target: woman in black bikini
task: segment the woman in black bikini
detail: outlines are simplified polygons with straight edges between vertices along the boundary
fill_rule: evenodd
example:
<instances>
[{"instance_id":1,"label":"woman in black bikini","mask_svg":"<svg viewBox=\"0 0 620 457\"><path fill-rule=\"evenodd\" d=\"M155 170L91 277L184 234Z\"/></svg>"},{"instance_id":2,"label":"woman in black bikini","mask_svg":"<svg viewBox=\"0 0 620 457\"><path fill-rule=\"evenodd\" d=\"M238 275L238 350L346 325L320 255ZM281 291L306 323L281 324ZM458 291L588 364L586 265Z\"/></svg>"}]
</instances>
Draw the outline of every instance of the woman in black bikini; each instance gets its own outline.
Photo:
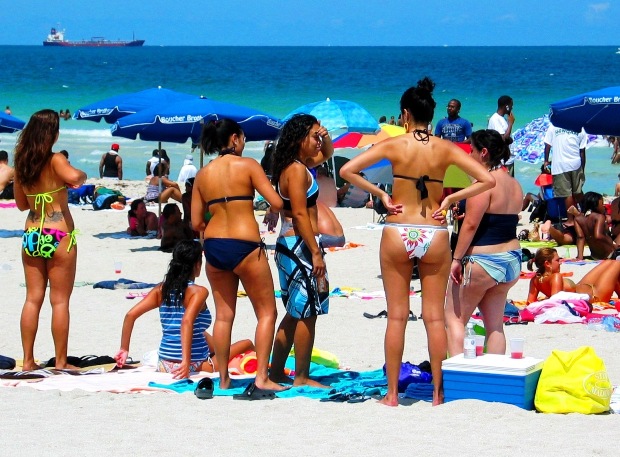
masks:
<instances>
[{"instance_id":1,"label":"woman in black bikini","mask_svg":"<svg viewBox=\"0 0 620 457\"><path fill-rule=\"evenodd\" d=\"M423 291L422 312L427 334L434 385L433 405L443 403L441 364L447 354L447 339L444 318L444 303L451 258L446 218L447 211L454 203L492 188L496 182L488 171L451 142L434 137L428 131L428 124L432 121L435 105L432 95L434 84L429 78L424 78L417 85L406 90L401 98L400 105L406 134L385 140L346 163L339 172L342 178L380 198L388 211L387 222L382 236L380 254L382 277L387 299L388 321L385 338L386 368L388 383L388 392L382 403L392 406L398 405L398 380L404 345L405 328L409 317L409 294L414 258L418 258L418 267ZM385 158L391 163L394 175L392 196L361 177L359 172ZM443 188L442 181L446 170L452 163L477 180L472 185L442 199Z\"/></svg>"},{"instance_id":2,"label":"woman in black bikini","mask_svg":"<svg viewBox=\"0 0 620 457\"><path fill-rule=\"evenodd\" d=\"M252 304L258 320L255 338L258 368L253 392L258 389L280 390L284 387L268 379L268 365L277 315L272 276L266 257L265 246L260 237L258 224L254 216L253 201L255 190L271 204L271 211L277 214L282 206L282 200L273 188L259 163L254 159L242 157L246 139L241 127L233 120L223 119L209 122L202 129L201 144L205 154L217 154L216 158L198 172L194 181L191 205L191 215L193 230L204 232L204 250L206 261L206 273L212 289L216 310L216 319L213 332L215 351L222 360L229 360L232 327L236 311L237 292L240 280ZM226 363L220 367L220 388L226 389L230 387L230 379ZM211 217L206 223L207 212Z\"/></svg>"}]
</instances>

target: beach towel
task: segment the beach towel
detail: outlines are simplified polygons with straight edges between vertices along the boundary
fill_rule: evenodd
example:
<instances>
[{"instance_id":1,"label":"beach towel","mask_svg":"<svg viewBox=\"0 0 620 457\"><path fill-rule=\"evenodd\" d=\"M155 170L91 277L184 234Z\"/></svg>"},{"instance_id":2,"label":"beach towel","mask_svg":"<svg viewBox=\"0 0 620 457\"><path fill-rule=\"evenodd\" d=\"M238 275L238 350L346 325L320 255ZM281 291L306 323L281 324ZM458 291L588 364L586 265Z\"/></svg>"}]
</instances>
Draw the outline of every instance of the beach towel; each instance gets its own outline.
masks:
<instances>
[{"instance_id":1,"label":"beach towel","mask_svg":"<svg viewBox=\"0 0 620 457\"><path fill-rule=\"evenodd\" d=\"M23 236L24 230L12 230L0 229L0 238L10 238L17 237L21 238Z\"/></svg>"},{"instance_id":2,"label":"beach towel","mask_svg":"<svg viewBox=\"0 0 620 457\"><path fill-rule=\"evenodd\" d=\"M520 241L520 246L523 248L534 248L549 247L553 248L558 246L556 242L554 241Z\"/></svg>"},{"instance_id":3,"label":"beach towel","mask_svg":"<svg viewBox=\"0 0 620 457\"><path fill-rule=\"evenodd\" d=\"M351 242L347 242L344 246L338 247L330 247L326 249L329 251L338 251L350 249L364 246L363 244L359 244Z\"/></svg>"},{"instance_id":4,"label":"beach towel","mask_svg":"<svg viewBox=\"0 0 620 457\"><path fill-rule=\"evenodd\" d=\"M576 259L564 259L560 262L562 263L574 265L593 265L597 264L601 262L601 260L587 259L580 259L582 260Z\"/></svg>"},{"instance_id":5,"label":"beach towel","mask_svg":"<svg viewBox=\"0 0 620 457\"><path fill-rule=\"evenodd\" d=\"M534 316L534 323L583 323L585 319L584 316L590 312L590 308L588 303L589 297L587 294L580 294L563 291L553 295L548 299L530 303L525 309Z\"/></svg>"},{"instance_id":6,"label":"beach towel","mask_svg":"<svg viewBox=\"0 0 620 457\"><path fill-rule=\"evenodd\" d=\"M140 289L156 287L157 283L150 283L140 282L124 278L119 278L121 279L115 280L101 281L94 284L92 288L98 288L114 290L115 289Z\"/></svg>"}]
</instances>

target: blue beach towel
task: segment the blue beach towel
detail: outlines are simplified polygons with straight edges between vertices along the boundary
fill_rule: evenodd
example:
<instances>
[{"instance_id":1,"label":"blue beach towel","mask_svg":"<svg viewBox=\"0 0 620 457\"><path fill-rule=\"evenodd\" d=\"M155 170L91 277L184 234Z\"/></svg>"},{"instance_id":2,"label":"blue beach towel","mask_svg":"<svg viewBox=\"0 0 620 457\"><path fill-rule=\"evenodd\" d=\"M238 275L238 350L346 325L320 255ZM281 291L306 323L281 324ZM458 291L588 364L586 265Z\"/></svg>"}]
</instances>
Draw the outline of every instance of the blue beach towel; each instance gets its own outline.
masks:
<instances>
[{"instance_id":1,"label":"blue beach towel","mask_svg":"<svg viewBox=\"0 0 620 457\"><path fill-rule=\"evenodd\" d=\"M94 284L92 288L98 288L114 290L115 289L138 289L151 288L156 286L156 283L149 283L139 282L131 280L125 278L121 278L117 280L100 281Z\"/></svg>"}]
</instances>

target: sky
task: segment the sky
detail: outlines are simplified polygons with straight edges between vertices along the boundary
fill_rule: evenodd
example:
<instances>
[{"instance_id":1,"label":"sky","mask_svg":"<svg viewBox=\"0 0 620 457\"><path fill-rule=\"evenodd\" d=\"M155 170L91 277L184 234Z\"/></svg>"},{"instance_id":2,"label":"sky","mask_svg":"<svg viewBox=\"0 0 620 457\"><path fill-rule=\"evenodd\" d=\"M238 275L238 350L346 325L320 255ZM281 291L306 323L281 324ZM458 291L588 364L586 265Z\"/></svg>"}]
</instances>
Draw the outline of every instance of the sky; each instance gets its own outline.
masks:
<instances>
[{"instance_id":1,"label":"sky","mask_svg":"<svg viewBox=\"0 0 620 457\"><path fill-rule=\"evenodd\" d=\"M2 1L0 16L0 45L39 45L46 37L51 27L66 29L66 39L77 40L100 36L113 40L137 38L146 40L145 46L446 46L505 46L620 45L620 1L534 0L383 0L379 1L361 0L223 0L217 1L203 0L55 0Z\"/></svg>"}]
</instances>

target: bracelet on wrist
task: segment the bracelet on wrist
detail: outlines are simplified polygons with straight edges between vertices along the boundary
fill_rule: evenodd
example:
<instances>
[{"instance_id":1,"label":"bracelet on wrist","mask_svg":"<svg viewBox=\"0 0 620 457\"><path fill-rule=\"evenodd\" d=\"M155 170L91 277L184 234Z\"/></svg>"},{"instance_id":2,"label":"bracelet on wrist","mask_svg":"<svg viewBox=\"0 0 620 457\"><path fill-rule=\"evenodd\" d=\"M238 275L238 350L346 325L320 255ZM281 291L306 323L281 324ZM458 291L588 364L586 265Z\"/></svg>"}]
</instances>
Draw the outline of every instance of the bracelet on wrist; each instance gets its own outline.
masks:
<instances>
[{"instance_id":1,"label":"bracelet on wrist","mask_svg":"<svg viewBox=\"0 0 620 457\"><path fill-rule=\"evenodd\" d=\"M461 262L462 260L462 258L454 258L451 260Z\"/></svg>"}]
</instances>

